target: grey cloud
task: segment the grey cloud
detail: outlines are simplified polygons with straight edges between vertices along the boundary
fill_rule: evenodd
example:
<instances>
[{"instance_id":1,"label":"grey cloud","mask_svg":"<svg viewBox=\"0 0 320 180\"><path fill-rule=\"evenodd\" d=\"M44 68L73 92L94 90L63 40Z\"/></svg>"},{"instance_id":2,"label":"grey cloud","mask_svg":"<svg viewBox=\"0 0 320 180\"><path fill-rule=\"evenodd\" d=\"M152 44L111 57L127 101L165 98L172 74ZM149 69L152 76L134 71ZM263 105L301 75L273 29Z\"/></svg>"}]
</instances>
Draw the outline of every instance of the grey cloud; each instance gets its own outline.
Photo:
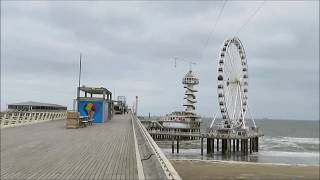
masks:
<instances>
[{"instance_id":1,"label":"grey cloud","mask_svg":"<svg viewBox=\"0 0 320 180\"><path fill-rule=\"evenodd\" d=\"M198 62L193 68L200 78L197 109L202 116L213 116L217 108L216 83L216 73L217 57L224 39L233 35L261 2L242 2L228 1L220 20L217 25L204 52L205 44L223 2L56 2L2 2L1 20L2 66L1 73L2 107L7 103L28 100L35 100L68 105L71 109L77 82L79 52L83 52L83 84L95 86L105 86L111 90L116 89L116 95L128 95L128 103L132 105L135 95L139 95L141 102L140 108L141 113L164 114L174 110L182 109L184 90L180 80L188 69L188 63L178 62L177 68L173 68L173 56ZM249 63L250 106L256 117L264 117L294 119L320 119L315 109L319 108L319 102L313 99L319 99L319 41L318 6L314 6L319 2L267 2L260 11L238 35L245 45Z\"/></svg>"}]
</instances>

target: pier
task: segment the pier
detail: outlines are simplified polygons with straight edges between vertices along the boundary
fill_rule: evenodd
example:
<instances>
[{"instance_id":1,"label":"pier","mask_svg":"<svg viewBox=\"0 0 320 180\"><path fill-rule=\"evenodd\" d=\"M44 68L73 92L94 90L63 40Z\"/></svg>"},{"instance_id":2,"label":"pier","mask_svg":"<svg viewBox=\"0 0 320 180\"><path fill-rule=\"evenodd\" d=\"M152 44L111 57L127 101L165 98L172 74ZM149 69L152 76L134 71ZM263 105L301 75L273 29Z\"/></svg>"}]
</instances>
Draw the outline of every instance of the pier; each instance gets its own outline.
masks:
<instances>
[{"instance_id":1,"label":"pier","mask_svg":"<svg viewBox=\"0 0 320 180\"><path fill-rule=\"evenodd\" d=\"M167 140L172 141L172 153L174 153L176 148L176 153L179 153L179 142L182 140L200 140L200 152L203 156L204 148L204 143L206 140L206 149L207 155L212 155L216 152L222 152L222 154L227 154L233 152L239 152L244 155L259 151L259 138L264 135L259 128L252 128L246 132L246 130L238 134L209 132L205 133L198 131L188 131L184 132L179 129L175 129L163 128L156 126L155 127L156 123L147 120L145 121L140 121L146 126L149 133L155 140Z\"/></svg>"},{"instance_id":2,"label":"pier","mask_svg":"<svg viewBox=\"0 0 320 180\"><path fill-rule=\"evenodd\" d=\"M66 129L66 119L45 121L41 123L29 124L24 126L5 128L1 128L1 177L4 179L148 179L152 178L157 179L180 179L180 177L155 143L132 113L121 115L116 115L108 122L78 129ZM1 117L1 122L6 121ZM155 171L158 173L149 173Z\"/></svg>"}]
</instances>

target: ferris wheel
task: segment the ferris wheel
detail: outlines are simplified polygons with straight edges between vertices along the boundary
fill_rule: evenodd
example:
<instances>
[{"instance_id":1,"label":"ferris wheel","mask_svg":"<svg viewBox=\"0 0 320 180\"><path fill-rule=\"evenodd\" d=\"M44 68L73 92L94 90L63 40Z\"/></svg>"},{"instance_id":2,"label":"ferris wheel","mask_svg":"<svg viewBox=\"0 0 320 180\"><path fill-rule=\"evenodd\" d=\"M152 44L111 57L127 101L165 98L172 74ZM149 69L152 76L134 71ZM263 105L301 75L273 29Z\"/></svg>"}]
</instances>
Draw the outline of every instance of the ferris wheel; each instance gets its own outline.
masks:
<instances>
[{"instance_id":1,"label":"ferris wheel","mask_svg":"<svg viewBox=\"0 0 320 180\"><path fill-rule=\"evenodd\" d=\"M245 120L245 116L248 109L247 103L248 99L248 68L246 56L244 48L240 40L236 37L229 39L225 40L219 55L218 64L217 86L218 98L220 110L222 117L222 124L223 128L232 129L242 129L246 128ZM210 126L212 127L217 114L217 112ZM253 119L254 127L255 125L254 121Z\"/></svg>"}]
</instances>

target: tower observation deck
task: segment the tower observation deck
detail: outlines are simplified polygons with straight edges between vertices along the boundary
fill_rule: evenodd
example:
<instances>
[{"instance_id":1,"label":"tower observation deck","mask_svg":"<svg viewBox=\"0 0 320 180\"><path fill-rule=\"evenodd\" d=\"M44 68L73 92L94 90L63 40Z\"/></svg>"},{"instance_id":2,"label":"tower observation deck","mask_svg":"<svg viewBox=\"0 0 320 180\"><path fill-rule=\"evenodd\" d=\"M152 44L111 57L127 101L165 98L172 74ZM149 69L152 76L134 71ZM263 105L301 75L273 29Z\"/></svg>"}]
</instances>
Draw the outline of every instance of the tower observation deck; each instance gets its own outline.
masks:
<instances>
[{"instance_id":1,"label":"tower observation deck","mask_svg":"<svg viewBox=\"0 0 320 180\"><path fill-rule=\"evenodd\" d=\"M191 69L187 74L183 77L182 82L184 85L185 90L186 88L184 100L185 98L186 100L185 104L182 105L187 107L185 111L189 113L195 114L195 105L194 105L197 101L196 102L196 97L194 93L198 91L193 87L198 84L199 84L199 80L193 73Z\"/></svg>"}]
</instances>

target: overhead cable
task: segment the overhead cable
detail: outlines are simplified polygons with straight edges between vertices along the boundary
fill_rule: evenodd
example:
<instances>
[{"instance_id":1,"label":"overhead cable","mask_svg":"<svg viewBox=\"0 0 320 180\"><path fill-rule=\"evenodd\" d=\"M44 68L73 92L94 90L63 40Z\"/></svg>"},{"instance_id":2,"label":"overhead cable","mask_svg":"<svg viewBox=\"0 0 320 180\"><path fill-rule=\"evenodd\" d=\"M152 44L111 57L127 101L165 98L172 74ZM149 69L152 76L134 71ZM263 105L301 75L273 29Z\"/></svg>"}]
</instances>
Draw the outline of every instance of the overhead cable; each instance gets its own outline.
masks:
<instances>
[{"instance_id":1,"label":"overhead cable","mask_svg":"<svg viewBox=\"0 0 320 180\"><path fill-rule=\"evenodd\" d=\"M219 20L225 7L227 0L225 0L223 4L221 9L220 10L214 25L213 24L213 28L207 39L205 43L205 45L202 51L201 55L199 59L201 60L203 57L205 51L207 47L212 36L213 35L218 22L219 22Z\"/></svg>"},{"instance_id":2,"label":"overhead cable","mask_svg":"<svg viewBox=\"0 0 320 180\"><path fill-rule=\"evenodd\" d=\"M240 31L246 26L247 26L247 25L259 11L265 3L267 1L265 0L257 7L257 8L253 13L252 15L248 17L248 18L242 26L240 26L240 27L236 33L235 34L236 37Z\"/></svg>"}]
</instances>

